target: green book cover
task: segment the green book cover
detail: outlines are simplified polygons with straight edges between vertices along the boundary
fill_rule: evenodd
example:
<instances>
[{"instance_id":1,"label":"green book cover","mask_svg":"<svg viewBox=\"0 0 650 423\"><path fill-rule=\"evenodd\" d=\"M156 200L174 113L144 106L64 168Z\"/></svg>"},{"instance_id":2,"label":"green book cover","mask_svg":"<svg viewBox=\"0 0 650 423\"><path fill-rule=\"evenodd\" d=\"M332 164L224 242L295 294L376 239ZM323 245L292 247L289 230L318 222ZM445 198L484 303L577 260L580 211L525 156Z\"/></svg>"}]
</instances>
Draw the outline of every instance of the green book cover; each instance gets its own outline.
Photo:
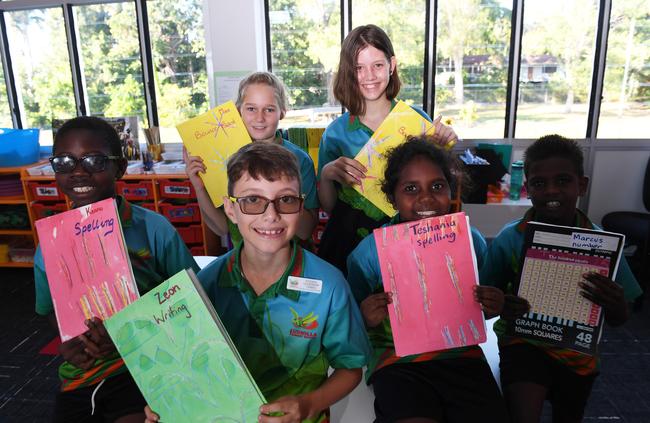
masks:
<instances>
[{"instance_id":1,"label":"green book cover","mask_svg":"<svg viewBox=\"0 0 650 423\"><path fill-rule=\"evenodd\" d=\"M223 325L193 272L189 270L180 272L164 282L121 311L105 321L106 328L151 409L159 414L162 422L258 422L259 408L265 401Z\"/></svg>"}]
</instances>

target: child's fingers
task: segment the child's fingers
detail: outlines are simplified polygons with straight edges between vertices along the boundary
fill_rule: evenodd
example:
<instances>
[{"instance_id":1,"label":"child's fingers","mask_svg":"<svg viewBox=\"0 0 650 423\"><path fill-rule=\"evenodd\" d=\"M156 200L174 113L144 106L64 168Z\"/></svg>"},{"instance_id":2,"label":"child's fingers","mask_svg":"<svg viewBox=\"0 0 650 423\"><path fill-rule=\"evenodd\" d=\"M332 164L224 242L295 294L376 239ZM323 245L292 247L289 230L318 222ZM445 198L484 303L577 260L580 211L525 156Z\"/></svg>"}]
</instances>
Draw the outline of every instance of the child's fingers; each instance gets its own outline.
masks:
<instances>
[{"instance_id":1,"label":"child's fingers","mask_svg":"<svg viewBox=\"0 0 650 423\"><path fill-rule=\"evenodd\" d=\"M345 166L347 170L349 170L365 176L365 173L367 173L367 168L357 160L341 156L337 161L341 164Z\"/></svg>"},{"instance_id":2,"label":"child's fingers","mask_svg":"<svg viewBox=\"0 0 650 423\"><path fill-rule=\"evenodd\" d=\"M154 423L159 421L159 417L156 413L152 411L148 404L146 405L144 409L145 414L146 418L146 423Z\"/></svg>"}]
</instances>

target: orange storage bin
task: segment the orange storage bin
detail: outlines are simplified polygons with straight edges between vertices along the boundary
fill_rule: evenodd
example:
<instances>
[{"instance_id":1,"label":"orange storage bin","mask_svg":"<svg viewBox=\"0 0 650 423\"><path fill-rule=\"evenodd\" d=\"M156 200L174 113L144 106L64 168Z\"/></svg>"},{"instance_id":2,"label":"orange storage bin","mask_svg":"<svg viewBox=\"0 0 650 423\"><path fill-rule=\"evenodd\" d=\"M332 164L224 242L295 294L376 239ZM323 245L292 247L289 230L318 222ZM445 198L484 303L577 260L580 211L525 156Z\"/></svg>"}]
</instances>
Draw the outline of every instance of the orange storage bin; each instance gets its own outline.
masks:
<instances>
[{"instance_id":1,"label":"orange storage bin","mask_svg":"<svg viewBox=\"0 0 650 423\"><path fill-rule=\"evenodd\" d=\"M159 193L161 198L188 199L194 199L196 195L194 188L189 180L172 180L160 179L159 182Z\"/></svg>"},{"instance_id":2,"label":"orange storage bin","mask_svg":"<svg viewBox=\"0 0 650 423\"><path fill-rule=\"evenodd\" d=\"M203 233L202 235L201 225L192 225L180 227L176 227L177 231L186 244L202 243L203 239Z\"/></svg>"},{"instance_id":3,"label":"orange storage bin","mask_svg":"<svg viewBox=\"0 0 650 423\"><path fill-rule=\"evenodd\" d=\"M198 203L191 203L179 205L170 204L170 203L161 202L159 205L160 213L166 217L171 222L185 222L189 223L194 222L200 222L201 218Z\"/></svg>"},{"instance_id":4,"label":"orange storage bin","mask_svg":"<svg viewBox=\"0 0 650 423\"><path fill-rule=\"evenodd\" d=\"M116 190L118 195L122 195L125 199L138 201L149 200L153 200L154 196L152 190L152 184L148 181L138 181L130 182L122 180L116 182Z\"/></svg>"},{"instance_id":5,"label":"orange storage bin","mask_svg":"<svg viewBox=\"0 0 650 423\"><path fill-rule=\"evenodd\" d=\"M33 181L28 183L29 188L32 194L34 200L47 201L55 201L64 200L65 198L61 190L57 186L55 181L47 182L41 182Z\"/></svg>"},{"instance_id":6,"label":"orange storage bin","mask_svg":"<svg viewBox=\"0 0 650 423\"><path fill-rule=\"evenodd\" d=\"M48 204L36 203L32 203L31 207L35 220L47 217L66 211L67 207L65 203Z\"/></svg>"}]
</instances>

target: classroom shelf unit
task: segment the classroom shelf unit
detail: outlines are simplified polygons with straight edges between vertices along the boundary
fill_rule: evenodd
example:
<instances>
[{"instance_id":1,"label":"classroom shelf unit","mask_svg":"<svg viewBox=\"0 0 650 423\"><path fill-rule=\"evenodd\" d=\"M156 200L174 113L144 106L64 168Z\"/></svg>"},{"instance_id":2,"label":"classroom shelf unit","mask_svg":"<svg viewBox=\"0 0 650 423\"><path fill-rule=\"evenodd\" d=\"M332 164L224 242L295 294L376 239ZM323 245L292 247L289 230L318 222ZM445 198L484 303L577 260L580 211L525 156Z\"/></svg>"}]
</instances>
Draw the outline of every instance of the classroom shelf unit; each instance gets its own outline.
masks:
<instances>
[{"instance_id":1,"label":"classroom shelf unit","mask_svg":"<svg viewBox=\"0 0 650 423\"><path fill-rule=\"evenodd\" d=\"M216 255L221 252L221 241L203 222L194 190L185 174L139 174L137 175L124 175L116 184L117 192L131 202L159 213L166 217L178 231L193 255ZM27 172L27 168L44 164L40 163L24 167L0 168L0 175L17 175L22 182L23 196L0 197L0 205L25 205L29 219L29 227L17 229L0 228L0 239L10 242L28 242L32 249L39 242L34 226L34 221L70 209L71 205L69 201L57 187L53 176L32 176ZM29 261L11 261L0 257L0 267L29 267L34 264Z\"/></svg>"}]
</instances>

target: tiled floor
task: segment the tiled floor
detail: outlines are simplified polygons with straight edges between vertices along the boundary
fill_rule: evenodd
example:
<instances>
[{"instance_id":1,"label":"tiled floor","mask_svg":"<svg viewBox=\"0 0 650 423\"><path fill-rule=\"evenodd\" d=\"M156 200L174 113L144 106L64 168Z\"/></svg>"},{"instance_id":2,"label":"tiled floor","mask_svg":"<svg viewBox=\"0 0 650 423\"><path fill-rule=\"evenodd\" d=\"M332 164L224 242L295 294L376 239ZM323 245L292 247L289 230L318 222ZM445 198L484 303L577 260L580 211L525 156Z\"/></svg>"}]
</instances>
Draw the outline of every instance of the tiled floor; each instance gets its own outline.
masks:
<instances>
[{"instance_id":1,"label":"tiled floor","mask_svg":"<svg viewBox=\"0 0 650 423\"><path fill-rule=\"evenodd\" d=\"M39 354L39 350L55 337L55 332L44 319L37 316L33 310L34 300L32 275L31 270L17 269L0 269L0 345L0 423L11 422L47 422L52 411L54 395L58 387L58 382L56 370L61 361L58 357ZM630 321L624 327L615 329L607 328L601 343L602 373L595 384L584 421L604 421L622 423L650 423L650 304L646 304L642 311L634 313ZM546 415L543 422L551 422Z\"/></svg>"}]
</instances>

